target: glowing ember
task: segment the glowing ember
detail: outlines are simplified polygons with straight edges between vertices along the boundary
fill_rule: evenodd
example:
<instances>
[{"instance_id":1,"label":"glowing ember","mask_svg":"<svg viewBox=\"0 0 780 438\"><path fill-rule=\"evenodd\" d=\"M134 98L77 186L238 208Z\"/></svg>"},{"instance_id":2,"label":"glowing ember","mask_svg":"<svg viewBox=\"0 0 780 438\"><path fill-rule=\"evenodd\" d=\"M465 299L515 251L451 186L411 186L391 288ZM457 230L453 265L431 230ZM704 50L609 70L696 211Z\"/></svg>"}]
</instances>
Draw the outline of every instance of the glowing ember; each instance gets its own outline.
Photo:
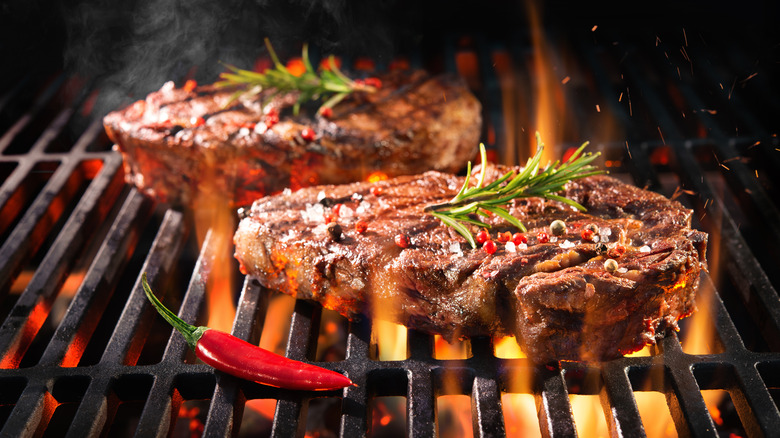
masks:
<instances>
[{"instance_id":1,"label":"glowing ember","mask_svg":"<svg viewBox=\"0 0 780 438\"><path fill-rule=\"evenodd\" d=\"M376 171L370 174L369 174L367 178L366 179L367 181L373 183L386 180L388 179L388 175L380 171Z\"/></svg>"}]
</instances>

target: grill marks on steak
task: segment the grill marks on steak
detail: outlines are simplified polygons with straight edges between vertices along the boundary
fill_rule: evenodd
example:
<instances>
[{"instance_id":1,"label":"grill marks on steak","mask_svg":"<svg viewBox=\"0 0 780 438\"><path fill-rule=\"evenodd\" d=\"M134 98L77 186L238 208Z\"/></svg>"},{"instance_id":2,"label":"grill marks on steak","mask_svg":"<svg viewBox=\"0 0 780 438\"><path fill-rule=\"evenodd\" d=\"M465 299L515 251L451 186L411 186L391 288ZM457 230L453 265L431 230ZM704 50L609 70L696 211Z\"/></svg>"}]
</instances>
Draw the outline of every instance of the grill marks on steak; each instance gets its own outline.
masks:
<instances>
[{"instance_id":1,"label":"grill marks on steak","mask_svg":"<svg viewBox=\"0 0 780 438\"><path fill-rule=\"evenodd\" d=\"M481 133L481 106L460 78L448 75L432 77L423 72L395 72L382 76L383 87L375 93L351 95L337 106L331 118L310 115L314 108L303 108L300 116L293 116L291 108L298 96L294 92L275 97L263 108L260 103L263 96L230 101L235 90L204 86L189 90L168 83L156 92L120 111L112 112L103 119L107 133L124 155L128 179L160 200L192 206L201 195L228 199L235 205L247 205L259 197L290 187L296 188L320 184L335 184L363 180L372 172L380 171L390 176L419 173L429 169L456 172L474 155ZM271 110L280 113L280 121L266 129L266 114ZM315 141L306 141L300 133L307 127L315 131Z\"/></svg>"},{"instance_id":2,"label":"grill marks on steak","mask_svg":"<svg viewBox=\"0 0 780 438\"><path fill-rule=\"evenodd\" d=\"M472 250L460 235L423 211L424 206L450 200L462 185L462 178L436 171L420 175L400 177L375 184L383 189L380 196L371 195L371 183L316 187L257 200L235 234L236 256L246 271L266 286L305 299L313 299L349 317L365 313L449 338L466 336L515 334L529 357L539 362L562 359L603 361L640 348L695 309L693 300L701 269L705 269L706 234L690 229L690 211L662 196L630 186L603 175L569 183L565 195L582 203L588 210L582 213L560 203L534 198L513 201L509 211L528 226L528 244L512 252L502 242L493 256L480 249ZM343 202L338 220L343 230L343 238L337 242L327 234L324 216L330 210L317 201L323 196ZM556 240L541 244L535 236L557 218L567 222L567 232ZM616 273L604 271L606 257L600 244L626 246ZM600 226L599 242L583 241L579 233L590 223ZM493 240L499 232L516 230L496 216L489 218ZM394 244L393 237L401 232L409 237L411 245L403 249ZM368 223L368 228L362 235L353 229L358 219ZM487 179L498 177L498 169L494 169Z\"/></svg>"}]
</instances>

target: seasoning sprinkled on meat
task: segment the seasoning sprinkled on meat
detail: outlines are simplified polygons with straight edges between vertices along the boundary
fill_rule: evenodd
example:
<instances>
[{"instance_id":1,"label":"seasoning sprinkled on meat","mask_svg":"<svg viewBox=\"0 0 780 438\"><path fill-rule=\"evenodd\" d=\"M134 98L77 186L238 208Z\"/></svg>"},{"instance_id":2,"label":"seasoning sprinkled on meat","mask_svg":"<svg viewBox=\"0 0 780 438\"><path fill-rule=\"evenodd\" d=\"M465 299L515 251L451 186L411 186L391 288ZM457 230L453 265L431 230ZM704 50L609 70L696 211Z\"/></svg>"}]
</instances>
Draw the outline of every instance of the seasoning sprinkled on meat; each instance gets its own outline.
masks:
<instances>
[{"instance_id":1,"label":"seasoning sprinkled on meat","mask_svg":"<svg viewBox=\"0 0 780 438\"><path fill-rule=\"evenodd\" d=\"M524 234L497 215L484 219L492 226L474 250L459 233L424 212L425 206L451 200L463 183L463 177L433 171L418 175L398 177L379 182L315 187L259 199L240 223L235 238L236 256L246 271L265 286L304 299L314 300L348 317L364 314L397 322L414 329L443 335L447 339L484 335L515 335L528 356L539 363L555 360L608 360L643 347L677 326L677 320L692 313L701 270L706 268L706 234L690 228L691 210L658 194L633 187L608 176L593 176L568 183L562 195L587 207L584 213L560 202L535 198L512 200L507 210L529 228ZM341 205L336 219L343 231L338 241L328 238L326 218L332 210L317 201L325 197ZM510 169L496 165L486 176L490 181ZM405 245L397 245L396 236L405 236ZM373 186L380 189L381 195L372 194Z\"/></svg>"},{"instance_id":2,"label":"seasoning sprinkled on meat","mask_svg":"<svg viewBox=\"0 0 780 438\"><path fill-rule=\"evenodd\" d=\"M481 131L481 105L461 79L451 75L431 76L422 71L412 72L395 71L381 77L382 88L372 93L353 93L326 114L317 114L317 106L303 107L298 115L293 115L292 107L298 98L295 92L278 95L266 102L263 94L236 99L232 89L189 84L177 89L172 82L124 109L109 114L103 119L107 134L124 155L127 179L157 199L179 205L195 206L200 196L226 198L232 205L247 205L261 196L278 192L288 187L294 189L320 184L336 184L364 180L375 171L392 176L418 173L430 169L452 172L460 170L475 154Z\"/></svg>"}]
</instances>

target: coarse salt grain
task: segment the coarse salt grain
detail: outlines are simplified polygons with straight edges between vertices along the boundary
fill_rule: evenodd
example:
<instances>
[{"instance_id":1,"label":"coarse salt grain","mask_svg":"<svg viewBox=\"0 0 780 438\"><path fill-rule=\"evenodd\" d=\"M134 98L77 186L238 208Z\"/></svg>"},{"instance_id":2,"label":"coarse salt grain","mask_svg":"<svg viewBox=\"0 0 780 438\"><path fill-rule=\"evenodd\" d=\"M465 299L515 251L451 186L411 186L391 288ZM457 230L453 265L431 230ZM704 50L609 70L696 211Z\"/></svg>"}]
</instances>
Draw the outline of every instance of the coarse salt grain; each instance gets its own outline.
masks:
<instances>
[{"instance_id":1,"label":"coarse salt grain","mask_svg":"<svg viewBox=\"0 0 780 438\"><path fill-rule=\"evenodd\" d=\"M517 249L515 244L511 241L510 241L506 243L506 250L509 252L515 253Z\"/></svg>"},{"instance_id":2,"label":"coarse salt grain","mask_svg":"<svg viewBox=\"0 0 780 438\"><path fill-rule=\"evenodd\" d=\"M596 235L592 237L592 242L595 243L599 243L600 241L600 236Z\"/></svg>"},{"instance_id":3,"label":"coarse salt grain","mask_svg":"<svg viewBox=\"0 0 780 438\"><path fill-rule=\"evenodd\" d=\"M450 243L448 248L449 252L457 254L462 254L462 252L460 244L456 242L451 242L453 243Z\"/></svg>"},{"instance_id":4,"label":"coarse salt grain","mask_svg":"<svg viewBox=\"0 0 780 438\"><path fill-rule=\"evenodd\" d=\"M344 218L350 218L354 216L354 210L349 207L345 205L342 205L339 209L339 217Z\"/></svg>"},{"instance_id":5,"label":"coarse salt grain","mask_svg":"<svg viewBox=\"0 0 780 438\"><path fill-rule=\"evenodd\" d=\"M644 245L638 250L643 253L648 253L652 250L651 249L648 245Z\"/></svg>"},{"instance_id":6,"label":"coarse salt grain","mask_svg":"<svg viewBox=\"0 0 780 438\"><path fill-rule=\"evenodd\" d=\"M565 249L574 247L575 245L574 243L568 240L563 240L559 245L560 247Z\"/></svg>"},{"instance_id":7,"label":"coarse salt grain","mask_svg":"<svg viewBox=\"0 0 780 438\"><path fill-rule=\"evenodd\" d=\"M529 247L528 246L526 243L523 243L516 245L516 249L519 250L525 250Z\"/></svg>"},{"instance_id":8,"label":"coarse salt grain","mask_svg":"<svg viewBox=\"0 0 780 438\"><path fill-rule=\"evenodd\" d=\"M326 195L324 191L320 191L317 196L317 200L318 202L323 200L326 196Z\"/></svg>"},{"instance_id":9,"label":"coarse salt grain","mask_svg":"<svg viewBox=\"0 0 780 438\"><path fill-rule=\"evenodd\" d=\"M371 207L370 203L366 201L362 201L358 206L355 211L358 215L365 213Z\"/></svg>"},{"instance_id":10,"label":"coarse salt grain","mask_svg":"<svg viewBox=\"0 0 780 438\"><path fill-rule=\"evenodd\" d=\"M556 236L552 236L549 238L549 242L555 243L556 241L557 243L558 238Z\"/></svg>"},{"instance_id":11,"label":"coarse salt grain","mask_svg":"<svg viewBox=\"0 0 780 438\"><path fill-rule=\"evenodd\" d=\"M618 272L622 274L626 273L628 270L627 268L623 267L622 267L617 270L617 272Z\"/></svg>"},{"instance_id":12,"label":"coarse salt grain","mask_svg":"<svg viewBox=\"0 0 780 438\"><path fill-rule=\"evenodd\" d=\"M289 188L284 188L282 192L283 195L290 195L292 194L292 190Z\"/></svg>"},{"instance_id":13,"label":"coarse salt grain","mask_svg":"<svg viewBox=\"0 0 780 438\"><path fill-rule=\"evenodd\" d=\"M316 203L318 204L308 204L305 210L301 211L301 215L305 222L322 222L324 219L323 215L324 213L324 208L322 204Z\"/></svg>"}]
</instances>

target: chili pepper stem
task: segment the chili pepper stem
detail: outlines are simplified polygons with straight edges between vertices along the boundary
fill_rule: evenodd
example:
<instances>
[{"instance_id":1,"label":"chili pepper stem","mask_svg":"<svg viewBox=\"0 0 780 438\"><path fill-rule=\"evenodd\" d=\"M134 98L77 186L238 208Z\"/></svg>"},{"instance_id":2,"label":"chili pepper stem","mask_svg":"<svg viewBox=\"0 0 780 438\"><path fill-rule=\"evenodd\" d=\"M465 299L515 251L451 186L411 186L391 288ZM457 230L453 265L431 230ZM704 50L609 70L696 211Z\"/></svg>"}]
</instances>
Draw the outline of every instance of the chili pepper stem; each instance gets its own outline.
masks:
<instances>
[{"instance_id":1,"label":"chili pepper stem","mask_svg":"<svg viewBox=\"0 0 780 438\"><path fill-rule=\"evenodd\" d=\"M142 286L147 297L158 312L168 322L178 331L183 335L187 343L191 349L195 350L198 341L209 327L202 326L194 326L185 322L162 304L152 291L147 280L145 271L142 275Z\"/></svg>"}]
</instances>

